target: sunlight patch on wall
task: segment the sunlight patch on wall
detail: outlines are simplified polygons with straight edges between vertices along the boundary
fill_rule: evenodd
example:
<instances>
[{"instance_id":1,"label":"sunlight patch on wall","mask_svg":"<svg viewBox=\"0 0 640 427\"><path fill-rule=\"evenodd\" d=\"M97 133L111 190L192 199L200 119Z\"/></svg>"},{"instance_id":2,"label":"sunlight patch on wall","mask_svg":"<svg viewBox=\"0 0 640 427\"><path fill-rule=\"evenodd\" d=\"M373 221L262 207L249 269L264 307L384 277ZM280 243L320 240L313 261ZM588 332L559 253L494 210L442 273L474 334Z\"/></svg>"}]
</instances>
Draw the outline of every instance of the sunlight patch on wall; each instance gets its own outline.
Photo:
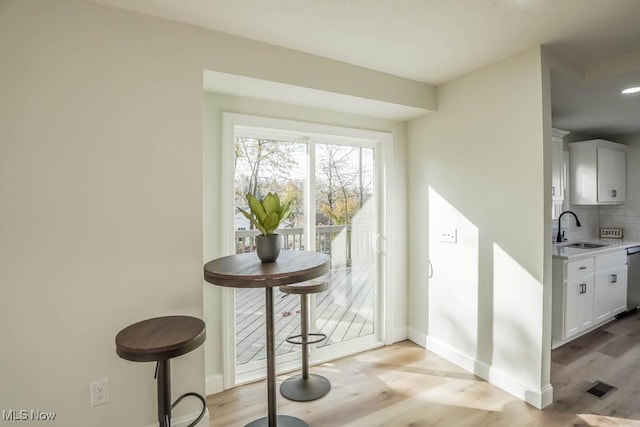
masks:
<instances>
[{"instance_id":1,"label":"sunlight patch on wall","mask_svg":"<svg viewBox=\"0 0 640 427\"><path fill-rule=\"evenodd\" d=\"M469 355L475 355L477 343L479 264L479 228L474 224L434 189L430 186L428 190L429 205L429 255L434 273L429 281L429 335L443 341Z\"/></svg>"},{"instance_id":2,"label":"sunlight patch on wall","mask_svg":"<svg viewBox=\"0 0 640 427\"><path fill-rule=\"evenodd\" d=\"M542 303L543 289L543 284L533 276L502 248L494 242L493 247L493 307L494 311L493 334L493 366L510 366L510 375L523 379L528 378L533 385L540 379L531 377L531 366L540 365L541 354L532 351L541 340L542 328L542 313L540 309Z\"/></svg>"}]
</instances>

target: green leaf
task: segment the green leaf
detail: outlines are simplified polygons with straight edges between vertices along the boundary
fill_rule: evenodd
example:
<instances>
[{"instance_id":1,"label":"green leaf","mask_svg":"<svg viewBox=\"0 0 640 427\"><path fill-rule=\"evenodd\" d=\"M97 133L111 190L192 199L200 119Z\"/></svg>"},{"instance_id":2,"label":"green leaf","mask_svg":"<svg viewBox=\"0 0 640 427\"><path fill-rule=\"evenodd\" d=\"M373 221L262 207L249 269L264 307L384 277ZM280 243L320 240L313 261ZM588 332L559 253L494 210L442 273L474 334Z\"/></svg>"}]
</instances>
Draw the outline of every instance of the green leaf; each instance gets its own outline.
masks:
<instances>
[{"instance_id":1,"label":"green leaf","mask_svg":"<svg viewBox=\"0 0 640 427\"><path fill-rule=\"evenodd\" d=\"M277 211L276 212L272 212L268 214L263 223L267 235L271 235L277 228L280 222L280 217Z\"/></svg>"},{"instance_id":2,"label":"green leaf","mask_svg":"<svg viewBox=\"0 0 640 427\"><path fill-rule=\"evenodd\" d=\"M262 203L254 196L252 194L248 193L246 196L250 208L254 215L256 216L258 223L263 223L267 215L267 213L263 207Z\"/></svg>"},{"instance_id":3,"label":"green leaf","mask_svg":"<svg viewBox=\"0 0 640 427\"><path fill-rule=\"evenodd\" d=\"M269 192L262 202L262 205L267 215L269 215L272 213L278 213L279 209L279 199L277 195L275 197L273 193Z\"/></svg>"},{"instance_id":4,"label":"green leaf","mask_svg":"<svg viewBox=\"0 0 640 427\"><path fill-rule=\"evenodd\" d=\"M248 219L259 229L263 229L262 225L258 223L254 216L249 213L241 208L239 207L236 208Z\"/></svg>"},{"instance_id":5,"label":"green leaf","mask_svg":"<svg viewBox=\"0 0 640 427\"><path fill-rule=\"evenodd\" d=\"M287 219L290 215L293 209L292 201L290 200L281 207L280 216L280 220L281 222Z\"/></svg>"},{"instance_id":6,"label":"green leaf","mask_svg":"<svg viewBox=\"0 0 640 427\"><path fill-rule=\"evenodd\" d=\"M262 235L267 235L268 233L264 226L260 224L256 224L256 225L258 229Z\"/></svg>"}]
</instances>

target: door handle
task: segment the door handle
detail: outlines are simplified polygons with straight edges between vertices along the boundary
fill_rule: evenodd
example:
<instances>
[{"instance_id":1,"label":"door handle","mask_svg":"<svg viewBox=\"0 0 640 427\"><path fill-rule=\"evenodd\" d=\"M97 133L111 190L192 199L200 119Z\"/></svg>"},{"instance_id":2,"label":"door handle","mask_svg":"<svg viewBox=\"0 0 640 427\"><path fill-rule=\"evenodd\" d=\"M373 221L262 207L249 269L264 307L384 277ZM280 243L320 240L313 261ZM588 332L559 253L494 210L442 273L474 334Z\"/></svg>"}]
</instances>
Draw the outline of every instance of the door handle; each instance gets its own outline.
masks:
<instances>
[{"instance_id":1,"label":"door handle","mask_svg":"<svg viewBox=\"0 0 640 427\"><path fill-rule=\"evenodd\" d=\"M373 250L375 253L379 253L381 252L380 247L380 239L381 237L379 233L377 233L371 236L373 237L371 238L372 242Z\"/></svg>"}]
</instances>

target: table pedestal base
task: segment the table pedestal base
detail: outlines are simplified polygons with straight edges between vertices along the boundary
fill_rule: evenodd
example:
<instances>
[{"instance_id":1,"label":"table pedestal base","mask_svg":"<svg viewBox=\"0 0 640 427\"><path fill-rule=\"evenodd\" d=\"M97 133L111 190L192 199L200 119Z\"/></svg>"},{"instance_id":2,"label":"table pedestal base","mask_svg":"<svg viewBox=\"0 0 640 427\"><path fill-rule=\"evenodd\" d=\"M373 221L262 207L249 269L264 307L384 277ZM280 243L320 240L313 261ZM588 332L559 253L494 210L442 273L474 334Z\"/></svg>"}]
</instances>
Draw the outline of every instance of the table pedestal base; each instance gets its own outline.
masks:
<instances>
[{"instance_id":1,"label":"table pedestal base","mask_svg":"<svg viewBox=\"0 0 640 427\"><path fill-rule=\"evenodd\" d=\"M292 416L284 415L277 415L277 427L310 427L307 423L300 419ZM245 427L269 427L268 417L264 417L255 420L246 425Z\"/></svg>"},{"instance_id":2,"label":"table pedestal base","mask_svg":"<svg viewBox=\"0 0 640 427\"><path fill-rule=\"evenodd\" d=\"M323 376L311 374L306 379L301 375L297 375L286 380L280 385L280 393L289 400L301 402L305 402L318 399L326 395L331 390L331 382Z\"/></svg>"}]
</instances>

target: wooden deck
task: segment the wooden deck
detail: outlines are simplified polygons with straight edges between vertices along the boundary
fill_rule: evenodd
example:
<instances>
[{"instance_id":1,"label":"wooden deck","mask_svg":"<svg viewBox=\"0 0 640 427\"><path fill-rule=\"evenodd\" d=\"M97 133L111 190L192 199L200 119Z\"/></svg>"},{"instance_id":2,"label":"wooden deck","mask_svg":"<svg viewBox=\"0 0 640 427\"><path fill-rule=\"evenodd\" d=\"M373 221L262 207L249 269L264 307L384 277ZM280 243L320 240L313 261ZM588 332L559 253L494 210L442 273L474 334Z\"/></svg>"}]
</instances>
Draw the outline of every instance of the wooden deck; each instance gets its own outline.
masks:
<instances>
[{"instance_id":1,"label":"wooden deck","mask_svg":"<svg viewBox=\"0 0 640 427\"><path fill-rule=\"evenodd\" d=\"M318 344L319 347L331 345L374 333L374 276L371 266L360 266L332 270L329 274L329 290L316 295L316 308L315 313L317 330L327 335L328 339ZM240 365L266 358L265 343L264 289L236 289L236 363ZM286 342L285 337L300 334L300 296L282 293L277 287L274 291L274 303L276 338L275 337L276 354L280 355L299 350L299 346L295 346Z\"/></svg>"}]
</instances>

